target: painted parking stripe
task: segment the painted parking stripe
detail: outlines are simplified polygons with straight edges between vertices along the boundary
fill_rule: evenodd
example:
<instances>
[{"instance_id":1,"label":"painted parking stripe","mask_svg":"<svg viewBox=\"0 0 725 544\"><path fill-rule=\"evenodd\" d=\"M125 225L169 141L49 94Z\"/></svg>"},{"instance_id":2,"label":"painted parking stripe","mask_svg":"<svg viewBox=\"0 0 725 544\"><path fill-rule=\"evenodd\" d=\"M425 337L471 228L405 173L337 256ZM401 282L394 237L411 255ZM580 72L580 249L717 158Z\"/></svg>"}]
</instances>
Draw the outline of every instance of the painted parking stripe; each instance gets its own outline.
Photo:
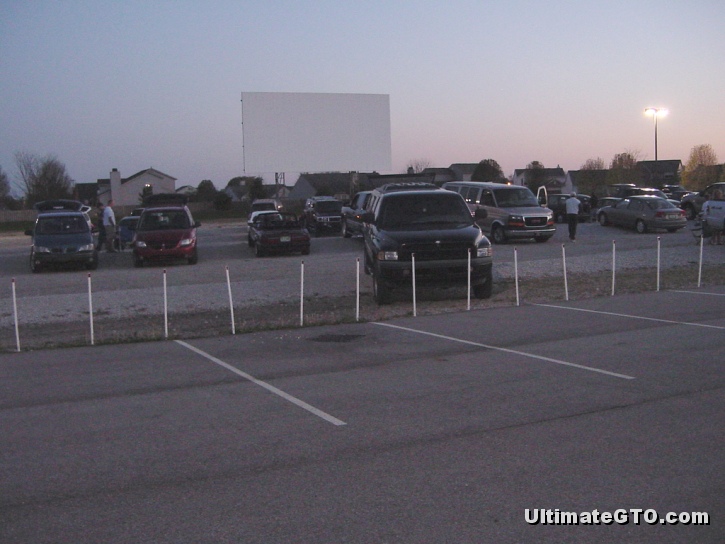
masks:
<instances>
[{"instance_id":1,"label":"painted parking stripe","mask_svg":"<svg viewBox=\"0 0 725 544\"><path fill-rule=\"evenodd\" d=\"M668 292L680 293L687 294L703 295L712 296L725 296L725 293L717 293L702 291L679 290L668 290Z\"/></svg>"},{"instance_id":2,"label":"painted parking stripe","mask_svg":"<svg viewBox=\"0 0 725 544\"><path fill-rule=\"evenodd\" d=\"M451 341L501 352L508 353L552 363L598 373L618 378L627 379L635 379L634 377L605 370L560 360L516 350L489 345L448 336L386 323L375 322L371 324L397 329Z\"/></svg>"},{"instance_id":3,"label":"painted parking stripe","mask_svg":"<svg viewBox=\"0 0 725 544\"><path fill-rule=\"evenodd\" d=\"M263 381L257 379L252 376L209 354L181 340L175 340L176 343L227 369L228 370L286 400L336 426L341 426L346 425L346 423L323 411L318 409L299 399Z\"/></svg>"},{"instance_id":4,"label":"painted parking stripe","mask_svg":"<svg viewBox=\"0 0 725 544\"><path fill-rule=\"evenodd\" d=\"M724 326L711 325L707 324L668 320L659 318L655 318L626 314L579 308L547 304L532 304L538 306L567 310L577 311L612 316L658 322L670 324L691 326L715 329L720 330L725 330Z\"/></svg>"}]
</instances>

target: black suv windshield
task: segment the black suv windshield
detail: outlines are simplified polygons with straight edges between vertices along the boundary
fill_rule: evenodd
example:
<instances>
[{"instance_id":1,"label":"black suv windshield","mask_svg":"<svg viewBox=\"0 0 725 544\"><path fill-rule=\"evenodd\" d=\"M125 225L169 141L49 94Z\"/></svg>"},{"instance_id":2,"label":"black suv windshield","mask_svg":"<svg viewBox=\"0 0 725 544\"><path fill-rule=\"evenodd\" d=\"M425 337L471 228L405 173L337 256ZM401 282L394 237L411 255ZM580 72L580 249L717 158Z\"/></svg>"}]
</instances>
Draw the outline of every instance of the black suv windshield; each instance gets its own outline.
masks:
<instances>
[{"instance_id":1,"label":"black suv windshield","mask_svg":"<svg viewBox=\"0 0 725 544\"><path fill-rule=\"evenodd\" d=\"M378 223L379 227L385 229L414 229L444 226L462 226L472 224L472 216L464 201L457 195L437 194L404 194L394 197L388 197L384 203Z\"/></svg>"},{"instance_id":2,"label":"black suv windshield","mask_svg":"<svg viewBox=\"0 0 725 544\"><path fill-rule=\"evenodd\" d=\"M331 201L320 201L315 203L315 207L318 212L325 213L340 213L342 208L342 203L339 201Z\"/></svg>"},{"instance_id":3,"label":"black suv windshield","mask_svg":"<svg viewBox=\"0 0 725 544\"><path fill-rule=\"evenodd\" d=\"M493 190L496 200L499 207L540 207L535 195L527 188L523 187L511 187Z\"/></svg>"},{"instance_id":4,"label":"black suv windshield","mask_svg":"<svg viewBox=\"0 0 725 544\"><path fill-rule=\"evenodd\" d=\"M36 234L44 235L65 234L78 234L87 233L89 229L87 221L81 214L76 216L65 216L39 217L37 223L36 230Z\"/></svg>"},{"instance_id":5,"label":"black suv windshield","mask_svg":"<svg viewBox=\"0 0 725 544\"><path fill-rule=\"evenodd\" d=\"M142 231L168 230L177 229L188 229L191 227L188 216L184 210L160 210L158 211L145 211L140 218L137 230Z\"/></svg>"}]
</instances>

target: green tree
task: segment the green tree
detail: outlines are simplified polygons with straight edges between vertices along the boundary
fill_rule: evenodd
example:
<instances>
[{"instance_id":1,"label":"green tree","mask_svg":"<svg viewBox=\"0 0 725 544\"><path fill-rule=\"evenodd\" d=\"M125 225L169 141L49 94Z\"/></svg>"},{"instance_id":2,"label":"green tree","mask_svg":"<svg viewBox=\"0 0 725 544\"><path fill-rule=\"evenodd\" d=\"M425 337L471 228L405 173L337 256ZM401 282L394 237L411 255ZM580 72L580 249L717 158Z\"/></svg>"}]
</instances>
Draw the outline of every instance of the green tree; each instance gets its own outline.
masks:
<instances>
[{"instance_id":1,"label":"green tree","mask_svg":"<svg viewBox=\"0 0 725 544\"><path fill-rule=\"evenodd\" d=\"M718 161L716 153L710 144L695 145L691 150L690 155L683 172L683 184L688 190L698 191L703 189L709 185L718 181L720 169L716 168Z\"/></svg>"},{"instance_id":2,"label":"green tree","mask_svg":"<svg viewBox=\"0 0 725 544\"><path fill-rule=\"evenodd\" d=\"M538 161L533 161L527 165L525 177L527 187L536 194L539 187L546 184L546 174L544 165Z\"/></svg>"},{"instance_id":3,"label":"green tree","mask_svg":"<svg viewBox=\"0 0 725 544\"><path fill-rule=\"evenodd\" d=\"M257 199L266 198L266 194L263 185L263 178L259 177L244 177L244 182L247 188L247 193L250 203Z\"/></svg>"},{"instance_id":4,"label":"green tree","mask_svg":"<svg viewBox=\"0 0 725 544\"><path fill-rule=\"evenodd\" d=\"M41 158L26 152L16 152L15 157L16 165L18 169L21 185L21 190L25 197L26 206L30 206L41 201L53 199L72 199L72 188L75 181L67 174L65 165L51 154Z\"/></svg>"},{"instance_id":5,"label":"green tree","mask_svg":"<svg viewBox=\"0 0 725 544\"><path fill-rule=\"evenodd\" d=\"M231 205L231 198L225 191L220 191L216 193L213 199L213 205L216 210L226 210L230 209Z\"/></svg>"},{"instance_id":6,"label":"green tree","mask_svg":"<svg viewBox=\"0 0 725 544\"><path fill-rule=\"evenodd\" d=\"M197 196L198 201L203 202L213 202L218 192L215 186L212 181L207 179L200 182L197 188Z\"/></svg>"},{"instance_id":7,"label":"green tree","mask_svg":"<svg viewBox=\"0 0 725 544\"><path fill-rule=\"evenodd\" d=\"M472 181L498 181L504 178L502 170L499 164L494 159L486 159L479 162L474 171L471 178Z\"/></svg>"},{"instance_id":8,"label":"green tree","mask_svg":"<svg viewBox=\"0 0 725 544\"><path fill-rule=\"evenodd\" d=\"M143 204L145 199L150 196L153 195L153 186L149 184L146 184L143 188L141 193L139 195L139 201L142 205Z\"/></svg>"}]
</instances>

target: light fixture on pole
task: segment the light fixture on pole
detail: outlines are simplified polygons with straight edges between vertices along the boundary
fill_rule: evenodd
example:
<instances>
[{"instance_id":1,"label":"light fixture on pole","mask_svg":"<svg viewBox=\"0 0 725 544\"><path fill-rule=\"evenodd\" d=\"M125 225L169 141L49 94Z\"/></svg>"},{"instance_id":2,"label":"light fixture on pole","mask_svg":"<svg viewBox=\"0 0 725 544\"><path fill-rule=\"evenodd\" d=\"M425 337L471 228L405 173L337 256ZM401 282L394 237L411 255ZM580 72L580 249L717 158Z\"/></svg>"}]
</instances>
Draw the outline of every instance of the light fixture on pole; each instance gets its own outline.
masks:
<instances>
[{"instance_id":1,"label":"light fixture on pole","mask_svg":"<svg viewBox=\"0 0 725 544\"><path fill-rule=\"evenodd\" d=\"M654 127L655 131L654 133L655 137L654 141L655 145L655 161L659 160L658 159L658 154L657 135L658 117L667 116L668 110L664 108L659 108L649 107L644 110L645 115L650 115L654 117Z\"/></svg>"}]
</instances>

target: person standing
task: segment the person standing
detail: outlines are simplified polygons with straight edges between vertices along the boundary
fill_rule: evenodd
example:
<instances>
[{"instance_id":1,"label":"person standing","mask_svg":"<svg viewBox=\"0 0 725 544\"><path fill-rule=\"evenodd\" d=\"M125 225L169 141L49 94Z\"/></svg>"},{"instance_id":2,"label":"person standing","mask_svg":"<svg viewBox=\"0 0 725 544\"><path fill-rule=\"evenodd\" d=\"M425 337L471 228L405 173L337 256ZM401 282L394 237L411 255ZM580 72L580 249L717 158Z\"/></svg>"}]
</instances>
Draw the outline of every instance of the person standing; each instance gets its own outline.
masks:
<instances>
[{"instance_id":1,"label":"person standing","mask_svg":"<svg viewBox=\"0 0 725 544\"><path fill-rule=\"evenodd\" d=\"M101 201L99 201L96 206L97 208L96 217L96 221L98 233L98 237L97 241L96 250L100 251L103 247L105 243L106 239L106 233L105 228L103 222L104 209L105 207Z\"/></svg>"},{"instance_id":2,"label":"person standing","mask_svg":"<svg viewBox=\"0 0 725 544\"><path fill-rule=\"evenodd\" d=\"M109 200L103 211L103 224L105 231L105 243L107 252L115 252L113 245L114 244L116 224L115 215L112 207L113 203L112 199Z\"/></svg>"},{"instance_id":3,"label":"person standing","mask_svg":"<svg viewBox=\"0 0 725 544\"><path fill-rule=\"evenodd\" d=\"M568 223L569 237L572 242L575 241L578 221L578 217L581 206L581 201L576 197L576 193L572 192L565 203Z\"/></svg>"}]
</instances>

